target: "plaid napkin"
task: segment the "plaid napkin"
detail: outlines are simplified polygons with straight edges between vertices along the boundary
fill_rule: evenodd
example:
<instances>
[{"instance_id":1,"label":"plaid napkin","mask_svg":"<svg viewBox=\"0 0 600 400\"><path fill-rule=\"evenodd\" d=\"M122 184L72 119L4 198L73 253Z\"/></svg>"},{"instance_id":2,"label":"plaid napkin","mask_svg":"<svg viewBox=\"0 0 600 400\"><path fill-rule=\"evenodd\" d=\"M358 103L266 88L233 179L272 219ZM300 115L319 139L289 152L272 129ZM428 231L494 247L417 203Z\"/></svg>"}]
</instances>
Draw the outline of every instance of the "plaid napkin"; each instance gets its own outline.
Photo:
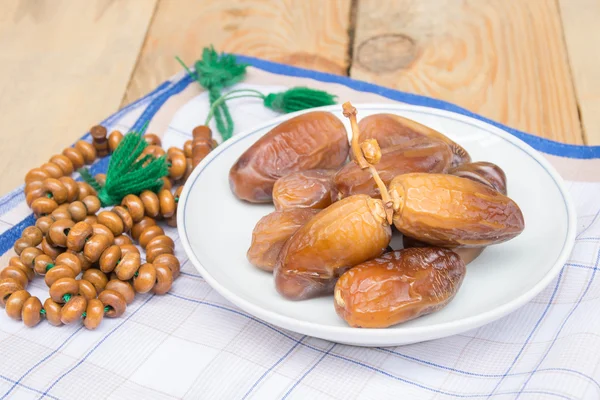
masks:
<instances>
[{"instance_id":1,"label":"plaid napkin","mask_svg":"<svg viewBox=\"0 0 600 400\"><path fill-rule=\"evenodd\" d=\"M53 327L44 321L32 330L0 313L0 399L241 399L447 399L462 398L485 399L600 399L600 283L596 277L600 255L600 183L600 149L559 144L495 124L518 136L545 154L566 180L579 216L576 247L557 279L529 304L499 321L466 333L434 341L393 348L360 348L332 343L286 331L265 323L240 310L213 291L188 262L175 229L165 229L176 242L177 255L182 262L182 275L175 283L171 292L164 296L138 295L121 319L105 319L97 331L88 331L80 326ZM149 132L164 132L164 146L182 145L195 125L202 123L208 109L208 97L182 73L139 100L101 122L110 129L133 130L150 121ZM245 83L236 87L251 87L266 93L298 85L321 88L355 102L402 102L446 109L483 119L453 105L425 97L407 94L337 76L241 57L253 66ZM0 250L2 267L14 253L11 246L24 228L34 222L20 187L0 200ZM230 103L238 132L277 115L251 100L239 99ZM30 293L44 299L49 295L43 280L38 278L30 285ZM100 160L91 168L94 173L105 171L109 160Z\"/></svg>"}]
</instances>

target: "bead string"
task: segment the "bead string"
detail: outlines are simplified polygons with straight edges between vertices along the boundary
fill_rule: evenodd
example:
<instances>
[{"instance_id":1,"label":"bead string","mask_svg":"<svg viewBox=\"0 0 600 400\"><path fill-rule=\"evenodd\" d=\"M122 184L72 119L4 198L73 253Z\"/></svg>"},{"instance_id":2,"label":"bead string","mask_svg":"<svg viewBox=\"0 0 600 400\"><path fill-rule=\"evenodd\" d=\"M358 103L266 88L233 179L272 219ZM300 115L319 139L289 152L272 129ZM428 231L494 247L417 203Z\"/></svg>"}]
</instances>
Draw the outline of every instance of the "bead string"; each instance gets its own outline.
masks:
<instances>
[{"instance_id":1,"label":"bead string","mask_svg":"<svg viewBox=\"0 0 600 400\"><path fill-rule=\"evenodd\" d=\"M193 132L194 139L186 142L183 149L171 147L166 153L160 146L161 140L155 134L145 134L144 138L148 144L136 162L166 155L168 163L168 177L163 178L163 188L157 192L144 191L138 195L131 194L124 196L119 205L102 211L97 192L106 177L103 173L92 178L98 185L75 181L70 175L84 165L93 163L96 158L112 154L125 136L120 131L113 131L109 136L103 126L95 126L90 131L94 142L81 141L50 158L49 162L29 171L25 178L25 192L27 204L31 207L36 218L36 225L24 228L21 238L14 243L15 256L11 258L8 266L0 271L0 302L10 317L24 322L26 326L33 327L44 318L54 325L71 324L81 320L87 329L95 329L105 317L117 317L123 314L136 293L164 294L170 290L173 280L179 276L180 263L174 255L174 244L157 222L164 219L169 226L176 226L177 206L182 187L192 170L216 145L209 128L204 126L195 128ZM44 303L24 290L36 274L43 275L51 295ZM134 239L146 252L146 261L143 265L139 251L133 244Z\"/></svg>"}]
</instances>

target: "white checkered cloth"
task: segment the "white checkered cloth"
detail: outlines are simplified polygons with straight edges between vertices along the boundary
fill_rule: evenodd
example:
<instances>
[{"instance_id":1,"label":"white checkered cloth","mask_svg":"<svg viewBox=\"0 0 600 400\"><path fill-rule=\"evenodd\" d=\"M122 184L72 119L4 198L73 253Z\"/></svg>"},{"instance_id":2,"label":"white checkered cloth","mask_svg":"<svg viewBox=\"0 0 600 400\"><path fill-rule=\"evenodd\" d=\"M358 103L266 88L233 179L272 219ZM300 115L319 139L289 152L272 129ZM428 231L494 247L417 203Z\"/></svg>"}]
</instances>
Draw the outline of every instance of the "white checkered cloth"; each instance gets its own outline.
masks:
<instances>
[{"instance_id":1,"label":"white checkered cloth","mask_svg":"<svg viewBox=\"0 0 600 400\"><path fill-rule=\"evenodd\" d=\"M577 206L579 230L575 250L557 279L529 304L499 321L469 332L439 340L395 348L361 348L331 343L278 329L241 311L213 291L186 259L175 228L165 228L177 245L176 254L182 262L182 275L166 296L138 295L121 319L105 319L97 331L88 331L80 325L53 327L44 321L32 330L0 313L0 399L176 399L445 399L462 398L485 399L600 399L600 283L596 277L600 252L600 183L578 179L566 182ZM191 127L202 123L208 109L207 96L181 74L138 101L102 122L110 129L138 128L151 117L150 132L164 132L163 145L180 145L190 137ZM264 92L300 84L321 88L357 101L401 101L466 112L452 105L325 74L244 58L254 65L245 84ZM12 243L33 220L20 187L0 200L0 251L3 266L13 256ZM600 150L561 145L524 136L534 147L553 154L552 162L574 154L573 165L583 172L600 156ZM277 115L251 100L236 100L230 104L238 132ZM28 289L43 300L49 295L42 278L35 279ZM106 159L93 166L93 172L103 171L108 164Z\"/></svg>"}]
</instances>

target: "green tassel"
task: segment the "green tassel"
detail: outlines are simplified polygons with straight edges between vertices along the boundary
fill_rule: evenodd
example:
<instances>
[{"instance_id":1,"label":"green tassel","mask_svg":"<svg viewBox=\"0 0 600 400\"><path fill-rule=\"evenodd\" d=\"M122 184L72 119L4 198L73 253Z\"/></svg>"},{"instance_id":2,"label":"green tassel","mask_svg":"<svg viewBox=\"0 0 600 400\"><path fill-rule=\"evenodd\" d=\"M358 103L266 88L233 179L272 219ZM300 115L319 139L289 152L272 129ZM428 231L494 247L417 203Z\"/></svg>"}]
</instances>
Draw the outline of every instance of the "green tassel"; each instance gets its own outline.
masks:
<instances>
[{"instance_id":1,"label":"green tassel","mask_svg":"<svg viewBox=\"0 0 600 400\"><path fill-rule=\"evenodd\" d=\"M336 96L335 96L324 91L312 89L305 87L296 87L280 93L273 93L266 96L264 100L264 105L267 107L279 112L288 113L307 109L317 107L336 104Z\"/></svg>"},{"instance_id":2,"label":"green tassel","mask_svg":"<svg viewBox=\"0 0 600 400\"><path fill-rule=\"evenodd\" d=\"M168 175L168 168L165 155L158 158L148 155L138 159L147 145L141 133L132 132L125 135L123 139L112 155L109 164L104 187L99 187L98 183L94 184L95 180L86 169L80 169L79 171L86 182L98 189L98 197L103 207L119 204L124 197L129 194L137 195L146 189L157 193L163 186L163 177Z\"/></svg>"}]
</instances>

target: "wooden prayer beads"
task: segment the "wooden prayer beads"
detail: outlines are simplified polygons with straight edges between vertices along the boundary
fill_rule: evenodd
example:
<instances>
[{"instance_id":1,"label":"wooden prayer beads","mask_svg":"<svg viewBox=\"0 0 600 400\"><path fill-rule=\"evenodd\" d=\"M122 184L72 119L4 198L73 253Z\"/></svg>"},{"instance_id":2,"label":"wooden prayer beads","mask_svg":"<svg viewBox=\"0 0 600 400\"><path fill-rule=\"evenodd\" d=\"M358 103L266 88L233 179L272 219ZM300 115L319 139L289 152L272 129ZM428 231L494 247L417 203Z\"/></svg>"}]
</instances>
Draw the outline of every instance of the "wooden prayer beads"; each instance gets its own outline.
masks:
<instances>
[{"instance_id":1,"label":"wooden prayer beads","mask_svg":"<svg viewBox=\"0 0 600 400\"><path fill-rule=\"evenodd\" d=\"M11 258L8 266L0 271L0 304L11 318L22 321L27 327L34 327L44 319L56 326L71 324L81 321L87 329L96 329L105 317L119 317L133 301L136 293L164 294L170 290L173 282L180 274L180 263L174 255L174 243L157 224L156 219L164 219L171 226L176 226L177 205L183 184L193 168L216 144L208 127L194 128L194 140L186 142L183 150L176 148L162 150L160 137L149 133L143 137L148 144L142 155L167 156L168 176L163 178L163 189L156 193L149 191L125 196L118 205L109 210L101 210L102 205L95 190L88 183L75 181L70 175L80 168L115 151L124 138L123 134L115 129L107 138L107 128L96 126L90 129L92 143L81 140L39 167L28 172L25 177L25 198L37 219L35 225L24 229L21 238L15 241L14 249L17 256ZM36 274L43 276L51 296L42 303L39 298L30 295L26 288ZM142 263L142 258L132 239L137 241L146 252L146 263ZM107 175L97 174L96 179L102 187ZM174 184L180 184L172 193Z\"/></svg>"}]
</instances>

